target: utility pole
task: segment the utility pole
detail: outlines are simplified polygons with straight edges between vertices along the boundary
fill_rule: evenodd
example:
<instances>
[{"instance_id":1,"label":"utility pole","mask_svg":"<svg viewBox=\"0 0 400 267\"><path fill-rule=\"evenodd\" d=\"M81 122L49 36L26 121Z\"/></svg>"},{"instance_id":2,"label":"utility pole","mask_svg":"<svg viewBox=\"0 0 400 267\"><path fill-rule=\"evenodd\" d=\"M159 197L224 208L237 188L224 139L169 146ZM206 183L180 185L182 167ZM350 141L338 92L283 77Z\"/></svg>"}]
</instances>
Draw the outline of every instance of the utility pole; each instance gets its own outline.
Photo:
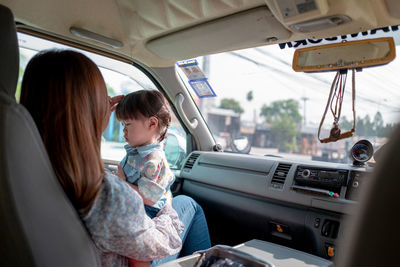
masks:
<instances>
[{"instance_id":1,"label":"utility pole","mask_svg":"<svg viewBox=\"0 0 400 267\"><path fill-rule=\"evenodd\" d=\"M304 102L303 111L304 115L303 116L303 124L305 127L306 123L306 101L310 100L309 99L309 98L305 96L301 98Z\"/></svg>"},{"instance_id":2,"label":"utility pole","mask_svg":"<svg viewBox=\"0 0 400 267\"><path fill-rule=\"evenodd\" d=\"M207 111L209 107L208 106L209 102L208 98L200 98L199 103L199 108L202 113L205 117L206 121L208 117L208 113ZM203 56L203 61L202 68L201 68L206 77L209 77L210 64L210 60L209 56Z\"/></svg>"}]
</instances>

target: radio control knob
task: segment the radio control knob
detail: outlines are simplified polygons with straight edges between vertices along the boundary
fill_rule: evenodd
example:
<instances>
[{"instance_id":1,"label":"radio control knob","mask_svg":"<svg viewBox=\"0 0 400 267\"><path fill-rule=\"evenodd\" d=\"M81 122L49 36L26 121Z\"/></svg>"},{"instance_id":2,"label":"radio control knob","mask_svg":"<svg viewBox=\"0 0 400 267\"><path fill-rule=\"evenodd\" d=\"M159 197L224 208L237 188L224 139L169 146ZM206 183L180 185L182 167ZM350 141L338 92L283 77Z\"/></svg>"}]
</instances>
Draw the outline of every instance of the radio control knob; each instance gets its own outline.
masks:
<instances>
[{"instance_id":1,"label":"radio control knob","mask_svg":"<svg viewBox=\"0 0 400 267\"><path fill-rule=\"evenodd\" d=\"M310 171L309 169L304 169L301 174L302 177L304 178L308 178L309 177L311 172Z\"/></svg>"}]
</instances>

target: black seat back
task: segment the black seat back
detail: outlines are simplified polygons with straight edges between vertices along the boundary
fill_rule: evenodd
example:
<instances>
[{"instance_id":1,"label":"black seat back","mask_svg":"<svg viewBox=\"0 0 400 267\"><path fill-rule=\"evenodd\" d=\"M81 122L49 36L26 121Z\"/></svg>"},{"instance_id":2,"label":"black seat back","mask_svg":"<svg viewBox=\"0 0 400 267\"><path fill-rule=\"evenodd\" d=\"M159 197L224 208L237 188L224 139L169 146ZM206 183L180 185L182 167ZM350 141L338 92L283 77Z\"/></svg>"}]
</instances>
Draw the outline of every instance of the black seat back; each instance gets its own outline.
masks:
<instances>
[{"instance_id":1,"label":"black seat back","mask_svg":"<svg viewBox=\"0 0 400 267\"><path fill-rule=\"evenodd\" d=\"M400 262L398 254L400 246L400 232L397 228L399 225L398 217L400 200L399 196L400 184L400 127L398 127L392 136L390 141L385 146L385 150L380 156L372 176L365 178L368 183L362 185L364 186L360 196L359 204L355 207L354 216L350 218L346 222L341 241L338 245L339 249L335 266L343 267L364 266L362 267L375 266L400 266Z\"/></svg>"},{"instance_id":2,"label":"black seat back","mask_svg":"<svg viewBox=\"0 0 400 267\"><path fill-rule=\"evenodd\" d=\"M22 105L17 104L14 98L19 70L19 53L14 18L9 9L0 5L0 107L0 266L99 266L100 264L96 250L75 210L67 198L53 171L40 136L31 116Z\"/></svg>"}]
</instances>

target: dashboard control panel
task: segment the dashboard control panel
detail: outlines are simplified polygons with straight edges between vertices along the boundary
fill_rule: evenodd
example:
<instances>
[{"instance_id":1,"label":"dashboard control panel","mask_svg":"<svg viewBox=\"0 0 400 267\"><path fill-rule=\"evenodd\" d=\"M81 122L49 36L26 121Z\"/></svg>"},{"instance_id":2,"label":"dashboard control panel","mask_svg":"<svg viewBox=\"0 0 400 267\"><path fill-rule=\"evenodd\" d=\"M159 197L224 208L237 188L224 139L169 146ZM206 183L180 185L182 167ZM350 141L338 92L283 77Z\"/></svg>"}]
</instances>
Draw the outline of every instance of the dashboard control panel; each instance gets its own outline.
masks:
<instances>
[{"instance_id":1,"label":"dashboard control panel","mask_svg":"<svg viewBox=\"0 0 400 267\"><path fill-rule=\"evenodd\" d=\"M305 166L298 166L296 172L295 176L295 180L296 184L318 187L327 189L334 188L339 188L347 185L347 181L348 171L346 170L339 170L318 168Z\"/></svg>"},{"instance_id":2,"label":"dashboard control panel","mask_svg":"<svg viewBox=\"0 0 400 267\"><path fill-rule=\"evenodd\" d=\"M355 171L350 171L349 180L349 184L346 193L346 199L353 200L355 201L358 200L358 196L361 188L365 179L365 176L369 174L365 172Z\"/></svg>"}]
</instances>

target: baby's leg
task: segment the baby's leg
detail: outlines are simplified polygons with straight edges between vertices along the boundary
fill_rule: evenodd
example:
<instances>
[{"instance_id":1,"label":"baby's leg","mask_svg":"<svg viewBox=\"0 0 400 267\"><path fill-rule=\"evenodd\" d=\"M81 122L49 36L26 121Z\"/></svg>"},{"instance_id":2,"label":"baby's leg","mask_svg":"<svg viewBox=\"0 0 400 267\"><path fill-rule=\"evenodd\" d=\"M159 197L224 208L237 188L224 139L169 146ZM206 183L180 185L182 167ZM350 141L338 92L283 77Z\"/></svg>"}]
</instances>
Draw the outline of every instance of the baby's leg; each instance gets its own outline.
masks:
<instances>
[{"instance_id":1,"label":"baby's leg","mask_svg":"<svg viewBox=\"0 0 400 267\"><path fill-rule=\"evenodd\" d=\"M128 260L129 262L129 266L132 267L149 267L151 266L151 262L150 261L144 262L146 261L139 261L132 259L129 258Z\"/></svg>"}]
</instances>

